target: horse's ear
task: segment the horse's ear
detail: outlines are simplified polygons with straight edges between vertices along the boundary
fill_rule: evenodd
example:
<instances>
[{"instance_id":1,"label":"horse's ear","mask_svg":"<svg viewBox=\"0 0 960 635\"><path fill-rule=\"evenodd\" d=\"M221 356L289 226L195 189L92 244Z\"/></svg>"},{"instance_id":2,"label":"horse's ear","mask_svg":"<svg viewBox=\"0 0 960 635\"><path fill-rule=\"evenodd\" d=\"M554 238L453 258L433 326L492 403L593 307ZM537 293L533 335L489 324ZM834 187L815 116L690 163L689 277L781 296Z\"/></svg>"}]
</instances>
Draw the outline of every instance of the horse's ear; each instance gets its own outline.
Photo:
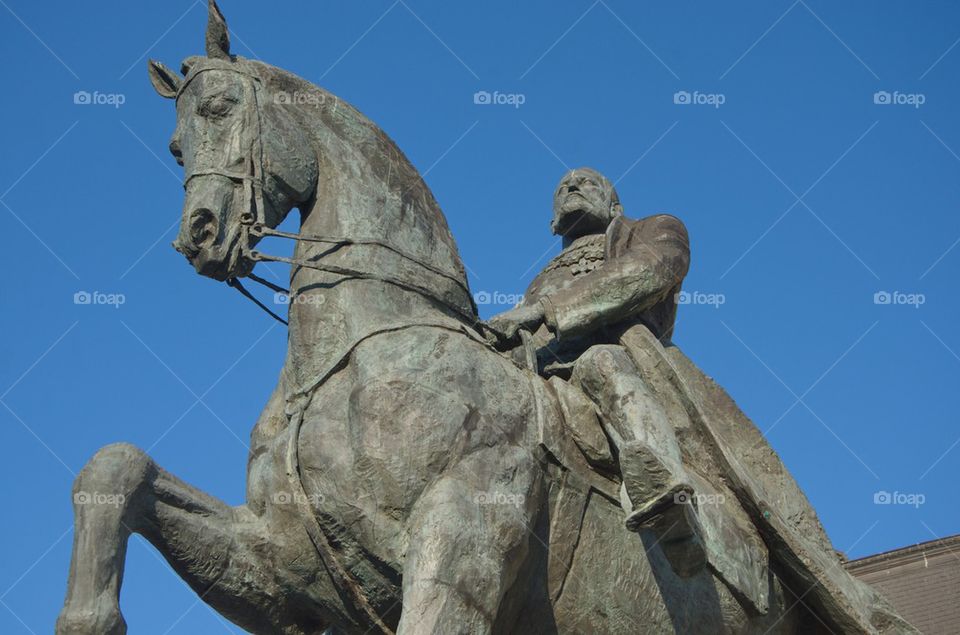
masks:
<instances>
[{"instance_id":1,"label":"horse's ear","mask_svg":"<svg viewBox=\"0 0 960 635\"><path fill-rule=\"evenodd\" d=\"M229 32L225 19L220 10L215 0L209 0L208 5L208 19L206 35L206 52L208 57L212 58L227 59L231 59L230 52Z\"/></svg>"},{"instance_id":2,"label":"horse's ear","mask_svg":"<svg viewBox=\"0 0 960 635\"><path fill-rule=\"evenodd\" d=\"M160 96L167 98L172 98L176 97L182 82L181 78L172 70L163 64L154 60L148 60L148 72L152 85Z\"/></svg>"}]
</instances>

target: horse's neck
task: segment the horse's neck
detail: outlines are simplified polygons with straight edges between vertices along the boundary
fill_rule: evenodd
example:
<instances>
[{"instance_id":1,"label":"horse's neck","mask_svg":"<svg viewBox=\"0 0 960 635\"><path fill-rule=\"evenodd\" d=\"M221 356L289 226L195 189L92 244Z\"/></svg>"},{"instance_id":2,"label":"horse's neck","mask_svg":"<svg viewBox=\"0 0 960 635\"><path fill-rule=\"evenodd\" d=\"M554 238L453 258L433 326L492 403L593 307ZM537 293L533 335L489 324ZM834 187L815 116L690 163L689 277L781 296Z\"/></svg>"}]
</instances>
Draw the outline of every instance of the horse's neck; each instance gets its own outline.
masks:
<instances>
[{"instance_id":1,"label":"horse's neck","mask_svg":"<svg viewBox=\"0 0 960 635\"><path fill-rule=\"evenodd\" d=\"M349 121L326 117L311 134L318 144L320 175L311 209L302 215L301 232L304 236L349 239L355 243L339 245L299 241L294 258L336 269L326 271L294 266L291 277L290 331L287 369L289 385L304 387L341 362L357 343L380 332L416 324L458 323L470 320L474 310L457 250L440 210L418 173L381 131L355 113Z\"/></svg>"},{"instance_id":2,"label":"horse's neck","mask_svg":"<svg viewBox=\"0 0 960 635\"><path fill-rule=\"evenodd\" d=\"M293 265L291 270L288 353L285 372L288 393L308 393L344 361L355 347L370 337L418 325L431 325L458 328L462 321L454 317L455 313L444 308L457 286L437 276L432 280L425 279L417 265L379 245L350 244L340 245L300 241L295 251L295 260L315 263L335 270L321 270ZM356 216L361 209L351 206L348 215L328 199L303 216L301 231L303 236L348 238L355 240L385 240L375 230L375 220ZM405 280L417 281L427 287L427 294L404 285ZM445 282L451 288L445 289L439 286ZM356 275L343 274L355 270Z\"/></svg>"}]
</instances>

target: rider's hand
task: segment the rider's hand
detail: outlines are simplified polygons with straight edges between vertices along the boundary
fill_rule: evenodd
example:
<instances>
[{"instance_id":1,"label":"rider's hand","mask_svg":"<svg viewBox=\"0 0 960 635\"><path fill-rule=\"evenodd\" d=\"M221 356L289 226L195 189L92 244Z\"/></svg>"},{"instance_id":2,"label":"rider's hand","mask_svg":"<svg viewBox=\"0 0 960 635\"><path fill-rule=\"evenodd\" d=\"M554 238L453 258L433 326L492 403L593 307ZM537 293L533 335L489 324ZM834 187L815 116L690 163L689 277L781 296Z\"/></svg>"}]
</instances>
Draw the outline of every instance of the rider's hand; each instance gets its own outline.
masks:
<instances>
[{"instance_id":1,"label":"rider's hand","mask_svg":"<svg viewBox=\"0 0 960 635\"><path fill-rule=\"evenodd\" d=\"M519 330L523 329L534 332L544 320L544 313L542 305L538 302L530 305L521 305L494 317L485 323L488 329L494 332L502 342L511 342L516 338Z\"/></svg>"}]
</instances>

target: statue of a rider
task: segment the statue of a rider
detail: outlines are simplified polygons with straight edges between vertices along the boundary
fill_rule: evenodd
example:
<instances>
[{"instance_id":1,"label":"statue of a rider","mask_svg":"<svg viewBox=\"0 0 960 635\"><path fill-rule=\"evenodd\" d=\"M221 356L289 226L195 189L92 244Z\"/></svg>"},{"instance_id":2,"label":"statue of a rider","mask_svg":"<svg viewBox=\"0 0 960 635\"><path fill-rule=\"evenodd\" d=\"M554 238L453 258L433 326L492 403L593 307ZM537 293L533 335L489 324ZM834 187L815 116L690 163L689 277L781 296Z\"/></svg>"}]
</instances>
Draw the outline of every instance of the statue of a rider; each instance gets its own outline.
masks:
<instances>
[{"instance_id":1,"label":"statue of a rider","mask_svg":"<svg viewBox=\"0 0 960 635\"><path fill-rule=\"evenodd\" d=\"M577 168L564 175L554 193L552 231L563 239L563 249L531 283L520 306L492 318L487 324L506 344L515 343L521 329L533 334L524 344L535 349L538 369L543 375L557 375L582 389L598 406L604 428L614 447L622 476L621 498L627 513L626 527L635 531L648 526L668 542L688 541L691 550L699 551L700 543L695 508L685 503L694 495L671 423L641 378L629 353L619 343L620 333L642 323L663 343L669 342L677 311L676 298L689 265L689 243L684 223L671 215L656 215L636 221L625 217L615 188L608 179L592 168Z\"/></svg>"}]
</instances>

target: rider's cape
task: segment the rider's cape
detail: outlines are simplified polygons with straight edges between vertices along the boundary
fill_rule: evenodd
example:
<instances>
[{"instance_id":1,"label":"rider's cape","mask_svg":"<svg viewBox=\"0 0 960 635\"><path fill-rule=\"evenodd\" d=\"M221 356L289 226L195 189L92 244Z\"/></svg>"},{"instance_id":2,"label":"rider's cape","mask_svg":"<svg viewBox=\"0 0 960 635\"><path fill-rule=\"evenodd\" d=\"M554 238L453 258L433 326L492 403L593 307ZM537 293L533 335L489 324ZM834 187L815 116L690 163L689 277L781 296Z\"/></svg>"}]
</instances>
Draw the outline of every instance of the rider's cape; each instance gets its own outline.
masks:
<instances>
[{"instance_id":1,"label":"rider's cape","mask_svg":"<svg viewBox=\"0 0 960 635\"><path fill-rule=\"evenodd\" d=\"M782 573L781 581L789 590L838 633L920 633L902 620L875 590L846 571L809 502L763 435L723 389L704 373L675 345L663 346L645 326L637 325L626 331L620 340L634 359L647 384L660 399L672 401L685 411L690 424L711 449L713 457L727 477L727 483L757 528Z\"/></svg>"}]
</instances>

